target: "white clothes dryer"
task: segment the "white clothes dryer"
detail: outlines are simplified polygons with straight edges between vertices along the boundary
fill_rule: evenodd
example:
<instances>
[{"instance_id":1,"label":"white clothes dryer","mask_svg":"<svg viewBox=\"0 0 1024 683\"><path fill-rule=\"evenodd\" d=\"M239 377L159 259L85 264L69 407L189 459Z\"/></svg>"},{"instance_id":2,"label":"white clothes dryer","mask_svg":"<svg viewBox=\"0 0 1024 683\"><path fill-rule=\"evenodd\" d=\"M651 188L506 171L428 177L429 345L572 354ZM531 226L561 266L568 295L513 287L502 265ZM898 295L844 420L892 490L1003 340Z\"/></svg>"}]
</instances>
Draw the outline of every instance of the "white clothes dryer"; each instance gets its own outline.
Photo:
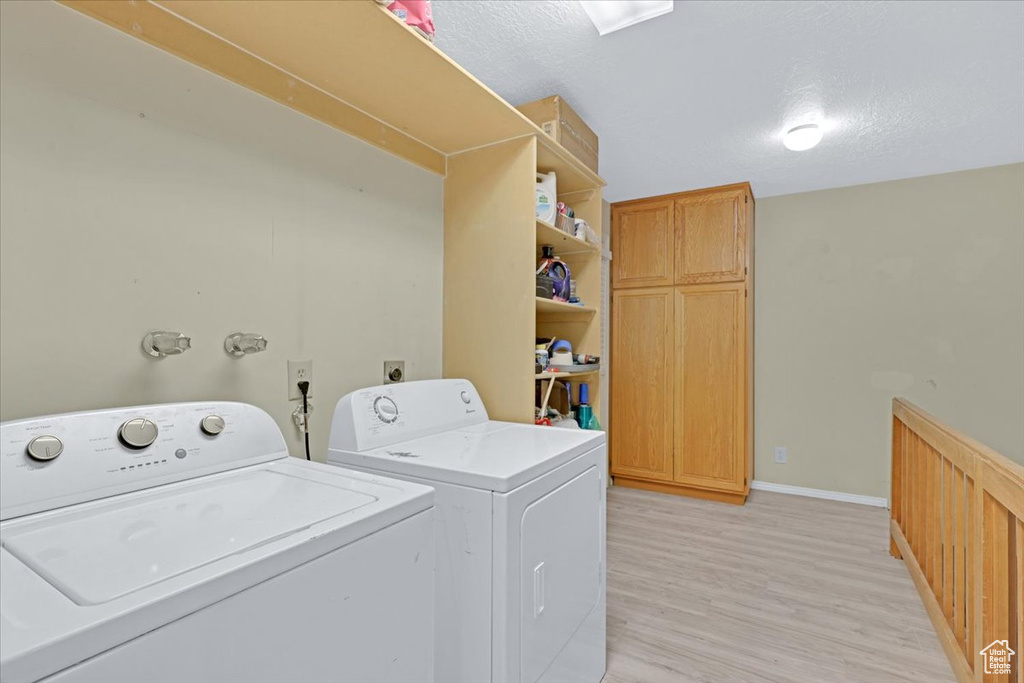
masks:
<instances>
[{"instance_id":1,"label":"white clothes dryer","mask_svg":"<svg viewBox=\"0 0 1024 683\"><path fill-rule=\"evenodd\" d=\"M339 400L332 422L328 461L350 468L431 486L435 489L437 578L436 680L452 682L543 681L598 683L605 673L605 574L606 440L604 433L491 421L473 384L465 380L436 380L387 385L353 392Z\"/></svg>"}]
</instances>

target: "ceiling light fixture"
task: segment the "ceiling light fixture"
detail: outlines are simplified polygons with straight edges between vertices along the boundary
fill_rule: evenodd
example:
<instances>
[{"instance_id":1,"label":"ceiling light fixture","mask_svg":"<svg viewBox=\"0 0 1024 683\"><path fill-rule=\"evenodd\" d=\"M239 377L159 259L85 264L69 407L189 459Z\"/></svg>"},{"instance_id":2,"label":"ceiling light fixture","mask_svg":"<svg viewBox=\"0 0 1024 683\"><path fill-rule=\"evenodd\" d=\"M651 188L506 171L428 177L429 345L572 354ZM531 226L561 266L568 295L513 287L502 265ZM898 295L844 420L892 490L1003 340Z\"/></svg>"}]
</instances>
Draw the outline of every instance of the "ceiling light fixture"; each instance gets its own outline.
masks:
<instances>
[{"instance_id":1,"label":"ceiling light fixture","mask_svg":"<svg viewBox=\"0 0 1024 683\"><path fill-rule=\"evenodd\" d=\"M822 128L817 124L804 124L790 129L783 135L783 143L786 148L793 151L804 151L812 148L818 144L822 138Z\"/></svg>"},{"instance_id":2,"label":"ceiling light fixture","mask_svg":"<svg viewBox=\"0 0 1024 683\"><path fill-rule=\"evenodd\" d=\"M601 36L665 14L673 10L674 0L578 0Z\"/></svg>"}]
</instances>

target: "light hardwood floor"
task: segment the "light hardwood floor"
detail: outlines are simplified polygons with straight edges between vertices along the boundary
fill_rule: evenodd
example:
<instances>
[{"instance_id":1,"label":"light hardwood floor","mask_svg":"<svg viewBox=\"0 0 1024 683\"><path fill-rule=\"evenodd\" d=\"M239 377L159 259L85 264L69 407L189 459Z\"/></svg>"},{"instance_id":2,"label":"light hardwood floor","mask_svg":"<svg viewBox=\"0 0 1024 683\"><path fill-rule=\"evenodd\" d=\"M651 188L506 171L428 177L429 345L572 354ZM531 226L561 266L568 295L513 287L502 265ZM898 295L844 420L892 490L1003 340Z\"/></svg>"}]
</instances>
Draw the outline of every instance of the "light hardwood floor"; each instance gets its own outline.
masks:
<instances>
[{"instance_id":1,"label":"light hardwood floor","mask_svg":"<svg viewBox=\"0 0 1024 683\"><path fill-rule=\"evenodd\" d=\"M604 682L801 683L955 683L952 673L904 564L888 555L888 513L885 509L756 491L743 507L613 486L608 497L608 669Z\"/></svg>"}]
</instances>

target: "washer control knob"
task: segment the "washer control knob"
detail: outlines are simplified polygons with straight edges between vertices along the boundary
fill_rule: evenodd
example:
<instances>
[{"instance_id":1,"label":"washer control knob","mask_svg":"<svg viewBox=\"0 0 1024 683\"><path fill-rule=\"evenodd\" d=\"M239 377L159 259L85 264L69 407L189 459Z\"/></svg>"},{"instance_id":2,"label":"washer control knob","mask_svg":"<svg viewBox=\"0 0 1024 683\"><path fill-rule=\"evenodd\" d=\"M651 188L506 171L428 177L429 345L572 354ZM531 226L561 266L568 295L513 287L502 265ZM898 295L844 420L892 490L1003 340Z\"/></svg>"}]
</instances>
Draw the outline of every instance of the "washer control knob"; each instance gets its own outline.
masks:
<instances>
[{"instance_id":1,"label":"washer control knob","mask_svg":"<svg viewBox=\"0 0 1024 683\"><path fill-rule=\"evenodd\" d=\"M385 423L390 424L396 421L398 417L398 408L396 404L391 398L385 396L381 396L375 399L373 407L378 418Z\"/></svg>"},{"instance_id":2,"label":"washer control knob","mask_svg":"<svg viewBox=\"0 0 1024 683\"><path fill-rule=\"evenodd\" d=\"M468 405L471 401L470 395L466 391L462 391L460 395L461 397L462 402Z\"/></svg>"},{"instance_id":3,"label":"washer control knob","mask_svg":"<svg viewBox=\"0 0 1024 683\"><path fill-rule=\"evenodd\" d=\"M118 432L118 437L122 444L129 448L138 450L148 447L155 441L158 434L158 429L155 423L145 418L132 418L123 423Z\"/></svg>"},{"instance_id":4,"label":"washer control knob","mask_svg":"<svg viewBox=\"0 0 1024 683\"><path fill-rule=\"evenodd\" d=\"M218 436L225 428L226 424L224 419L218 415L207 415L200 421L200 427L202 432L210 436Z\"/></svg>"},{"instance_id":5,"label":"washer control knob","mask_svg":"<svg viewBox=\"0 0 1024 683\"><path fill-rule=\"evenodd\" d=\"M63 443L59 438L51 435L41 435L32 439L28 444L26 450L29 457L37 461L49 461L58 457L63 452Z\"/></svg>"}]
</instances>

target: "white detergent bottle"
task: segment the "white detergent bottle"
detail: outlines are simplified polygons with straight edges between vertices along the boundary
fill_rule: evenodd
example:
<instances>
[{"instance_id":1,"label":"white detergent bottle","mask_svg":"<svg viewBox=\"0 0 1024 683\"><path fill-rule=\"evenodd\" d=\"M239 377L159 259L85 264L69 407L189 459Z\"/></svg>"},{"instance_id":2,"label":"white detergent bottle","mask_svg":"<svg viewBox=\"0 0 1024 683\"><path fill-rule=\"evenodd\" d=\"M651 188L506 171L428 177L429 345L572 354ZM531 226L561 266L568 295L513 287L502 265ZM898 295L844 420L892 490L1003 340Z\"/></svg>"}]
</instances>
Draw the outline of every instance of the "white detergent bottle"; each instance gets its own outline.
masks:
<instances>
[{"instance_id":1,"label":"white detergent bottle","mask_svg":"<svg viewBox=\"0 0 1024 683\"><path fill-rule=\"evenodd\" d=\"M556 173L553 171L546 174L536 173L536 218L553 225L555 221L557 213L557 200Z\"/></svg>"}]
</instances>

